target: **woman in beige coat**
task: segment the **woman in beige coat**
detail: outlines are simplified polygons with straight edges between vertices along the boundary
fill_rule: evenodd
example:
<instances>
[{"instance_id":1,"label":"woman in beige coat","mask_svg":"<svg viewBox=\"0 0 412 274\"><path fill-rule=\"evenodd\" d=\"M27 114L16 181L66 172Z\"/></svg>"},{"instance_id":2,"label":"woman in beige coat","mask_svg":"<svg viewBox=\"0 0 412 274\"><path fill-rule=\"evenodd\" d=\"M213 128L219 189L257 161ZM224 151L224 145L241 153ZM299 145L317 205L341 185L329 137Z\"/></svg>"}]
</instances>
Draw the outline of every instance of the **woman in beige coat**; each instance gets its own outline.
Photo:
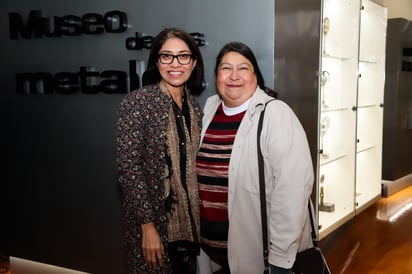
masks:
<instances>
[{"instance_id":1,"label":"woman in beige coat","mask_svg":"<svg viewBox=\"0 0 412 274\"><path fill-rule=\"evenodd\" d=\"M219 273L263 273L264 268L262 239L256 140L258 119L262 110L267 102L262 134L260 139L264 161L269 239L269 262L271 266L271 273L290 273L297 252L311 245L310 228L307 205L313 183L313 168L306 135L298 119L290 108L283 102L268 95L264 82L253 52L245 44L233 42L224 46L218 55L215 69L218 94L207 99L204 109L202 140L197 159L197 167L200 195L201 237L202 254L198 259L199 273L212 273L211 265L221 268Z\"/></svg>"}]
</instances>

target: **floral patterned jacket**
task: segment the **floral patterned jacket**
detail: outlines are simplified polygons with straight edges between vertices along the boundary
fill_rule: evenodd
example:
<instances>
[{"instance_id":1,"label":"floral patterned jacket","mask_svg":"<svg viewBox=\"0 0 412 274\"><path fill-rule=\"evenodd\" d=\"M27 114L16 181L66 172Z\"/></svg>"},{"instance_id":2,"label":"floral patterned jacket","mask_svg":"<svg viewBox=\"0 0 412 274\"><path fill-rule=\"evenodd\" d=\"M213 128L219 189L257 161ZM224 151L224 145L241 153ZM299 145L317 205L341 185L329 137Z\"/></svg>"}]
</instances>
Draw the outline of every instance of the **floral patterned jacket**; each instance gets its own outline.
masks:
<instances>
[{"instance_id":1,"label":"floral patterned jacket","mask_svg":"<svg viewBox=\"0 0 412 274\"><path fill-rule=\"evenodd\" d=\"M116 158L116 162L118 174L118 180L122 191L124 211L125 243L127 253L128 273L170 273L170 264L167 254L167 218L164 203L164 186L165 170L167 155L166 138L169 120L169 112L172 107L172 98L160 90L157 85L150 85L130 93L122 101L119 106L118 112ZM158 272L148 269L143 258L141 247L141 224L153 221L159 233L165 249L163 267ZM194 108L196 115L195 119L201 129L201 109L195 98L187 93L189 105Z\"/></svg>"}]
</instances>

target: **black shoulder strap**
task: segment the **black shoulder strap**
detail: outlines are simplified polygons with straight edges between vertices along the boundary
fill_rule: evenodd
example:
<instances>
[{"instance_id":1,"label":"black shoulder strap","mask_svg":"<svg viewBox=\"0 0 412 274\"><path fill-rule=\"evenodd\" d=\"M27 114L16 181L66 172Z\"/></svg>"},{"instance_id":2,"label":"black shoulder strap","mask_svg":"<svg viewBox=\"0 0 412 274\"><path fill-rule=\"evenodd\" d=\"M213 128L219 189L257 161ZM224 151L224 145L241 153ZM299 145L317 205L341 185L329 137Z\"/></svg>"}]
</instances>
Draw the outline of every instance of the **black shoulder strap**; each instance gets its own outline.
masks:
<instances>
[{"instance_id":1,"label":"black shoulder strap","mask_svg":"<svg viewBox=\"0 0 412 274\"><path fill-rule=\"evenodd\" d=\"M268 103L275 99L269 101L265 104L263 109L260 114L257 132L257 146L258 162L259 180L260 200L261 214L262 230L263 250L263 254L265 269L265 273L269 273L269 265L268 258L269 254L268 243L268 236L267 219L266 198L265 187L264 168L263 157L261 149L260 139L262 128L265 110Z\"/></svg>"},{"instance_id":2,"label":"black shoulder strap","mask_svg":"<svg viewBox=\"0 0 412 274\"><path fill-rule=\"evenodd\" d=\"M312 208L310 202L310 197L308 200L308 205L309 215L311 226L311 234L313 245L313 246L318 247L318 243L317 234L315 229L314 218L312 211Z\"/></svg>"},{"instance_id":3,"label":"black shoulder strap","mask_svg":"<svg viewBox=\"0 0 412 274\"><path fill-rule=\"evenodd\" d=\"M263 255L265 267L265 273L269 273L269 267L268 256L269 258L268 237L267 212L266 205L265 179L264 174L264 168L263 155L262 155L260 139L262 129L265 110L268 103L273 100L269 100L264 106L264 108L261 112L259 119L258 127L257 132L257 145L258 163L259 181L260 199L261 215L262 229L263 251ZM311 226L311 235L314 246L318 247L318 242L315 228L310 199L308 199L308 205L309 215Z\"/></svg>"}]
</instances>

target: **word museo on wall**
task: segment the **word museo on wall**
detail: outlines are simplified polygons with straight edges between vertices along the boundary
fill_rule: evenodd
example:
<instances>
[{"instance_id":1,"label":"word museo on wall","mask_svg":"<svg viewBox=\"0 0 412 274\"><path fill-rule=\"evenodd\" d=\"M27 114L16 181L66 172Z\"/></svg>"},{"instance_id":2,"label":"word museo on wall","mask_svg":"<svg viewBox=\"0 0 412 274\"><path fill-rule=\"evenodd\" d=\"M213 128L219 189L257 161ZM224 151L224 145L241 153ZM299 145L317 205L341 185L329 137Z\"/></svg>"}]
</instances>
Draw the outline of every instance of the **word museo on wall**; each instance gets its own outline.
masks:
<instances>
[{"instance_id":1,"label":"word museo on wall","mask_svg":"<svg viewBox=\"0 0 412 274\"><path fill-rule=\"evenodd\" d=\"M107 70L100 72L93 66L80 66L79 72L59 72L54 74L43 72L15 73L16 87L16 93L21 94L72 94L80 92L87 94L105 93L109 94L122 93L126 93L130 90L136 89L140 87L139 75L136 67L139 62L140 66L140 73L143 73L142 61L134 60L129 60L129 73L118 70ZM81 16L72 15L58 16L51 18L43 17L41 11L37 10L31 10L26 23L20 14L13 12L9 12L9 36L11 40L39 38L47 38L70 37L84 35L101 35L105 33L122 33L128 30L128 25L127 16L125 12L115 10L107 12L103 15L95 13L88 13ZM125 46L127 50L139 50L150 49L152 45L154 37L136 31L135 36L127 38L125 42ZM204 34L198 32L190 33L200 47L205 45ZM127 79L129 75L129 84Z\"/></svg>"}]
</instances>

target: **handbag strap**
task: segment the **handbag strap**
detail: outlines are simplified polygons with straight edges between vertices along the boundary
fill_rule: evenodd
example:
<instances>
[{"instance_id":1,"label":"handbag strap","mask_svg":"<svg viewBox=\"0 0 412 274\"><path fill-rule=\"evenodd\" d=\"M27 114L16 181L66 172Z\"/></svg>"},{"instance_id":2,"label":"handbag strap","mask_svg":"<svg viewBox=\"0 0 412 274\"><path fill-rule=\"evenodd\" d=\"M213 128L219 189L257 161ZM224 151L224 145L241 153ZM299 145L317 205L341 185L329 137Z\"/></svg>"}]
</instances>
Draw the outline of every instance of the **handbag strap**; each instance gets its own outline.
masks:
<instances>
[{"instance_id":1,"label":"handbag strap","mask_svg":"<svg viewBox=\"0 0 412 274\"><path fill-rule=\"evenodd\" d=\"M311 234L313 245L313 246L318 247L318 243L317 234L315 228L313 216L312 209L310 201L310 197L308 200L308 203L309 215L311 226Z\"/></svg>"},{"instance_id":2,"label":"handbag strap","mask_svg":"<svg viewBox=\"0 0 412 274\"><path fill-rule=\"evenodd\" d=\"M260 138L262 129L265 110L268 103L274 100L271 100L265 103L264 109L261 112L259 119L257 133L257 143L258 165L259 179L260 201L261 214L262 232L263 250L263 254L265 269L265 273L269 273L269 264L268 259L269 255L268 240L268 233L267 216L266 201L265 182L263 157L261 149ZM309 215L311 226L311 234L313 245L318 248L318 242L314 222L310 200L309 197L308 202Z\"/></svg>"},{"instance_id":3,"label":"handbag strap","mask_svg":"<svg viewBox=\"0 0 412 274\"><path fill-rule=\"evenodd\" d=\"M265 269L265 273L269 273L269 265L268 258L269 254L268 241L267 213L266 204L266 199L264 171L263 157L261 149L260 139L262 128L264 115L266 106L269 102L274 100L271 100L266 103L261 113L259 119L257 133L257 143L258 165L259 179L260 201L261 214L262 230L263 250L263 254Z\"/></svg>"}]
</instances>

